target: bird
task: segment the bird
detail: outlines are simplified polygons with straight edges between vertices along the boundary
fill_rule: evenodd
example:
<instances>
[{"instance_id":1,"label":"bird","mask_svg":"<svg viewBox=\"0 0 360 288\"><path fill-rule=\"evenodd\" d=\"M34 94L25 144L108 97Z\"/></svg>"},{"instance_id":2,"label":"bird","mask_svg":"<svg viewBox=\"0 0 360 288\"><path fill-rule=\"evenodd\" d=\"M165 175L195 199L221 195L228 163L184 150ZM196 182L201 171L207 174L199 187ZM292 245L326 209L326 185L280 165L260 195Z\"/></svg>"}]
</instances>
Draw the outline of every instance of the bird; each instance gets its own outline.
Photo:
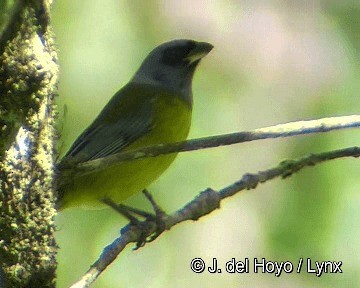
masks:
<instances>
[{"instance_id":1,"label":"bird","mask_svg":"<svg viewBox=\"0 0 360 288\"><path fill-rule=\"evenodd\" d=\"M58 184L58 209L61 210L72 207L83 207L89 209L98 209L105 206L102 199L110 199L115 203L121 203L132 195L141 191L146 188L159 177L170 165L176 157L176 153L141 159L115 164L105 169L88 174L61 181L63 171L82 163L115 154L157 144L162 144L186 140L190 129L193 104L192 82L195 71L202 58L206 56L213 48L213 44L187 39L176 39L162 44L153 49L144 60L130 81L113 96L97 117L80 135L57 165L60 180Z\"/></svg>"}]
</instances>

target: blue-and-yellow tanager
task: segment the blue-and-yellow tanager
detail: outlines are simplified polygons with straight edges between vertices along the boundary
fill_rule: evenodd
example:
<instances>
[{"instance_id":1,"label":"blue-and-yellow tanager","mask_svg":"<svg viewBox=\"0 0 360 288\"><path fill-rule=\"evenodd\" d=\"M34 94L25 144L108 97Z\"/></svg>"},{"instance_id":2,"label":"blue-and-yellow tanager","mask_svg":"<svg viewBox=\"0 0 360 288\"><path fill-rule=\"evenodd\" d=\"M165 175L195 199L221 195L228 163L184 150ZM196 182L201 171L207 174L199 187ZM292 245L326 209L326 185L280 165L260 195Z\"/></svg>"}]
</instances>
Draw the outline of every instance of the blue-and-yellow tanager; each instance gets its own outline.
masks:
<instances>
[{"instance_id":1,"label":"blue-and-yellow tanager","mask_svg":"<svg viewBox=\"0 0 360 288\"><path fill-rule=\"evenodd\" d=\"M155 48L145 59L131 80L121 89L116 93L94 121L76 140L58 165L59 172L72 165L107 156L120 152L157 144L181 141L187 138L191 123L192 105L192 81L195 70L201 59L209 53L214 46L208 43L189 40L174 40L163 44ZM74 206L100 206L102 199L110 199L116 203L120 203L130 196L146 188L166 170L175 158L177 154L170 154L156 157L143 159L120 163L103 170L72 179L65 184L59 183L59 209Z\"/></svg>"}]
</instances>

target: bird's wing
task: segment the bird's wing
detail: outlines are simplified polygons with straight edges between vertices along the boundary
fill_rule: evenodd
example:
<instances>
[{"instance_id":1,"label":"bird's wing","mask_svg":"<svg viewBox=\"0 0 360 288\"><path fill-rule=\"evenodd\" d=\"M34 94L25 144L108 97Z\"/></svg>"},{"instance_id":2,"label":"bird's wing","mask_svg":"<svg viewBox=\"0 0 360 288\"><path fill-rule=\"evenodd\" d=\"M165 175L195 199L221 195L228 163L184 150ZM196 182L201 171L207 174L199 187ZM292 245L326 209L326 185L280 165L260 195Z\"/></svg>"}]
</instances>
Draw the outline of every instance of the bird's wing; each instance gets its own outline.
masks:
<instances>
[{"instance_id":1,"label":"bird's wing","mask_svg":"<svg viewBox=\"0 0 360 288\"><path fill-rule=\"evenodd\" d=\"M129 145L133 143L151 130L153 122L152 115L152 94L143 89L130 89L126 86L113 97L94 122L79 136L61 161L58 166L60 168L69 161L73 164L75 163L84 162L111 155L119 152Z\"/></svg>"}]
</instances>

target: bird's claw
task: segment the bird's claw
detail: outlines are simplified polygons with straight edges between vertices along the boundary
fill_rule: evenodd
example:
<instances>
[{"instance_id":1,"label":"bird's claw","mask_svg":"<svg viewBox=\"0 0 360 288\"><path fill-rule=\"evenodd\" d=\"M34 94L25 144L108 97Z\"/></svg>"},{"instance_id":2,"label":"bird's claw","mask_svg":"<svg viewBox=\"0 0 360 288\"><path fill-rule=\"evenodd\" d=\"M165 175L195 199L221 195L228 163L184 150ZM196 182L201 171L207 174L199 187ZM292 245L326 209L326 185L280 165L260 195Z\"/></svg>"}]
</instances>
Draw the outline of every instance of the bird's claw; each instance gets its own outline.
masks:
<instances>
[{"instance_id":1,"label":"bird's claw","mask_svg":"<svg viewBox=\"0 0 360 288\"><path fill-rule=\"evenodd\" d=\"M141 232L134 251L142 247L147 243L151 242L158 238L166 229L166 223L164 220L167 215L161 208L154 200L152 196L147 190L143 190L144 195L148 199L152 206L154 211L154 214L146 212L142 210L127 206L122 204L118 204L114 203L111 199L103 199L102 202L109 206L122 215L130 221L130 228L135 227ZM145 218L145 221L140 221L136 216ZM155 224L155 231L151 233L150 231L153 231L154 227Z\"/></svg>"}]
</instances>

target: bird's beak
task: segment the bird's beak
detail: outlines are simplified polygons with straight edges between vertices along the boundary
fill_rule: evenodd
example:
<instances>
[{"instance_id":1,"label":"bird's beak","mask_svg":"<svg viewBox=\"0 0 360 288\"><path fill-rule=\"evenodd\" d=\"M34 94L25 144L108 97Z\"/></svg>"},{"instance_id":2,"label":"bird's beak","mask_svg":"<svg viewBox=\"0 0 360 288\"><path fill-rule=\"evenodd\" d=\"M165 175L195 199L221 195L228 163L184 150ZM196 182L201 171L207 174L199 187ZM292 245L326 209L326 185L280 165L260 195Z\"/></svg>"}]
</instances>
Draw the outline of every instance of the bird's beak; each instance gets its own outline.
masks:
<instances>
[{"instance_id":1,"label":"bird's beak","mask_svg":"<svg viewBox=\"0 0 360 288\"><path fill-rule=\"evenodd\" d=\"M212 44L205 42L197 42L195 48L192 49L186 57L185 59L189 61L189 64L191 64L201 59L207 55L213 48L214 47Z\"/></svg>"}]
</instances>

